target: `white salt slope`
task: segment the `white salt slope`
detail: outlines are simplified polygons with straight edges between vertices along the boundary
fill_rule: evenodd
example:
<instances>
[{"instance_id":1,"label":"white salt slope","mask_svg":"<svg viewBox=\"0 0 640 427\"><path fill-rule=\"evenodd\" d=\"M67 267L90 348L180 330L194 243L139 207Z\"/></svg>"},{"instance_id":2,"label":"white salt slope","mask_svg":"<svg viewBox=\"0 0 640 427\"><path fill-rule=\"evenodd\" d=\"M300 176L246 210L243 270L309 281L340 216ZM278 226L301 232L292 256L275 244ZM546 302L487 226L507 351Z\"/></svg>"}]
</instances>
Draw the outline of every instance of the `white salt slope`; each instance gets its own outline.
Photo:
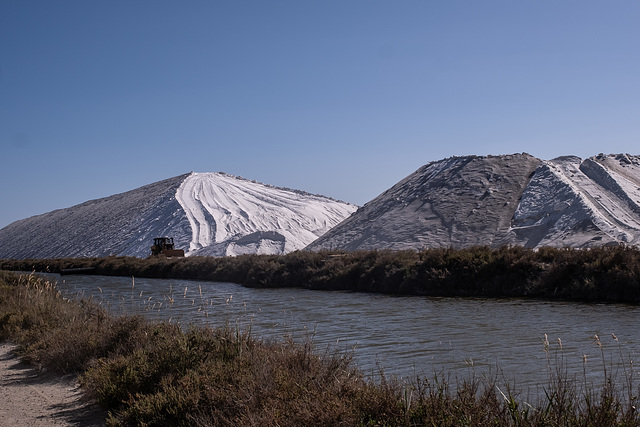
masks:
<instances>
[{"instance_id":1,"label":"white salt slope","mask_svg":"<svg viewBox=\"0 0 640 427\"><path fill-rule=\"evenodd\" d=\"M188 255L236 255L244 253L285 253L303 248L347 217L358 208L354 205L348 204L327 198L289 189L277 188L223 173L191 173L176 191L176 198L186 214L192 230L192 237L188 250Z\"/></svg>"},{"instance_id":2,"label":"white salt slope","mask_svg":"<svg viewBox=\"0 0 640 427\"><path fill-rule=\"evenodd\" d=\"M514 216L512 231L522 238L526 237L526 246L557 246L586 247L610 243L640 244L640 157L623 154L606 156L601 154L585 160L572 156L561 157L550 161L542 161L524 192Z\"/></svg>"}]
</instances>

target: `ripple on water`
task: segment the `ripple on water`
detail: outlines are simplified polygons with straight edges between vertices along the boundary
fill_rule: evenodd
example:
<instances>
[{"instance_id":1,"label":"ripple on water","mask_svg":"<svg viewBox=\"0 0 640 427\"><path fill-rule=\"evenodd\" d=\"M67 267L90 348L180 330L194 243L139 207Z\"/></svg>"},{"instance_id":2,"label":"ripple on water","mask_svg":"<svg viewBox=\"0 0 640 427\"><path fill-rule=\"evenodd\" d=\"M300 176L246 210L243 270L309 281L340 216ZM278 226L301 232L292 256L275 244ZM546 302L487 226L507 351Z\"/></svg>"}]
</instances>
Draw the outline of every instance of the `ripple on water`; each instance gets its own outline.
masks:
<instances>
[{"instance_id":1,"label":"ripple on water","mask_svg":"<svg viewBox=\"0 0 640 427\"><path fill-rule=\"evenodd\" d=\"M429 376L444 370L453 375L466 375L471 371L500 371L523 387L545 383L550 364L562 359L566 363L570 375L583 376L583 356L586 355L588 377L596 382L602 372L602 353L592 337L599 334L608 363L618 364L621 356L636 358L640 352L640 307L609 304L590 304L510 299L480 299L401 297L359 293L315 291L300 289L252 289L229 283L178 280L88 276L65 276L64 280L54 275L62 291L92 299L117 313L140 312L154 319L215 326L228 322L252 329L258 337L278 339L288 335L300 340L311 336L319 351L334 346L340 350L355 350L355 359L366 374L382 367L386 373L407 377L417 374ZM549 353L544 352L545 333L549 344ZM612 331L620 341L613 340Z\"/></svg>"}]
</instances>

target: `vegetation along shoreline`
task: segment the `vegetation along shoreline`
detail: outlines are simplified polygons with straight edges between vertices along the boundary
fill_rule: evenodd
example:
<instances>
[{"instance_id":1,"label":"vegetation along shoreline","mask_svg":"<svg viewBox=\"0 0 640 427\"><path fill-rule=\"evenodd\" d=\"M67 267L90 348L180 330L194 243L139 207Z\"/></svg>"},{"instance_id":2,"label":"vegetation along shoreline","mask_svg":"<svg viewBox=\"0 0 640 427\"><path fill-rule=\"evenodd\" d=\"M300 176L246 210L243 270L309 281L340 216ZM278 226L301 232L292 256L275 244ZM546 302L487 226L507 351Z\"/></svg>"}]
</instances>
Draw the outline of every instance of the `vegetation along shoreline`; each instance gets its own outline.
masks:
<instances>
[{"instance_id":1,"label":"vegetation along shoreline","mask_svg":"<svg viewBox=\"0 0 640 427\"><path fill-rule=\"evenodd\" d=\"M4 270L60 273L63 269L84 269L85 274L163 278L233 282L247 287L298 287L321 290L342 290L404 295L473 297L516 297L570 300L574 301L640 304L640 250L635 247L614 246L585 249L562 249L549 247L534 249L512 246L503 248L476 247L465 249L428 249L420 251L407 250L403 251L381 250L347 252L341 251L297 251L284 255L241 255L233 257L190 257L182 258L150 257L145 259L129 257L0 260L0 267Z\"/></svg>"},{"instance_id":2,"label":"vegetation along shoreline","mask_svg":"<svg viewBox=\"0 0 640 427\"><path fill-rule=\"evenodd\" d=\"M53 283L32 274L0 273L0 342L9 341L17 344L22 359L50 372L76 375L87 398L98 403L106 414L106 425L234 426L239 425L334 425L357 426L474 425L532 426L547 425L586 426L640 426L640 414L637 410L640 388L632 361L617 347L598 341L603 356L598 364L584 362L585 378L569 376L561 347L542 342L549 366L540 379L545 394L536 398L523 394L506 378L470 373L468 378L451 379L446 372L402 380L379 373L374 377L364 375L352 361L352 354L334 348L316 349L312 341L267 341L230 323L213 327L185 326L148 320L138 315L115 315L91 301L66 299ZM588 379L587 371L599 368L604 375L602 383L595 384Z\"/></svg>"}]
</instances>

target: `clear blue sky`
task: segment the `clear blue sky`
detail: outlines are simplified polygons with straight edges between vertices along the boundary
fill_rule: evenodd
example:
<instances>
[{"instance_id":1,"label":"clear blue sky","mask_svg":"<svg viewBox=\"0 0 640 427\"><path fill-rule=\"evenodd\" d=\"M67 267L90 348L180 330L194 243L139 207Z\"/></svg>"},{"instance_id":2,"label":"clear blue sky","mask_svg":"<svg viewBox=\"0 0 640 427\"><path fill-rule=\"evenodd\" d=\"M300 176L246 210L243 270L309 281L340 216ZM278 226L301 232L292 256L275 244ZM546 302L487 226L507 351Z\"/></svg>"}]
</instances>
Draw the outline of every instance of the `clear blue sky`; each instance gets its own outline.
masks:
<instances>
[{"instance_id":1,"label":"clear blue sky","mask_svg":"<svg viewBox=\"0 0 640 427\"><path fill-rule=\"evenodd\" d=\"M23 218L121 192L187 172L226 172L275 185L301 189L362 205L425 163L454 155L526 152L547 159L570 153L584 158L602 152L640 154L640 4L637 0L447 1L331 0L315 1L137 1L1 0L0 5L0 228Z\"/></svg>"}]
</instances>

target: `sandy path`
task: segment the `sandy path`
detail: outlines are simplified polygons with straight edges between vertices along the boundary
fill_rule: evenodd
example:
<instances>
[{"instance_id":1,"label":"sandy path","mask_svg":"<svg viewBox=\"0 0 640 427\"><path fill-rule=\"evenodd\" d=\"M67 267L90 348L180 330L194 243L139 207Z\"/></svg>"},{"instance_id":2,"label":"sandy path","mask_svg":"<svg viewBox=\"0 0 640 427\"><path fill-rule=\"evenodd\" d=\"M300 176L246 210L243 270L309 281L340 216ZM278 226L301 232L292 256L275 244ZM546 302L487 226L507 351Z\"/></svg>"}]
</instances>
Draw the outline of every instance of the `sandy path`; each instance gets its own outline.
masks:
<instances>
[{"instance_id":1,"label":"sandy path","mask_svg":"<svg viewBox=\"0 0 640 427\"><path fill-rule=\"evenodd\" d=\"M94 407L81 400L82 394L74 377L62 377L41 372L34 368L21 362L13 352L14 346L7 343L0 343L0 426L103 426L105 418L104 414Z\"/></svg>"}]
</instances>

